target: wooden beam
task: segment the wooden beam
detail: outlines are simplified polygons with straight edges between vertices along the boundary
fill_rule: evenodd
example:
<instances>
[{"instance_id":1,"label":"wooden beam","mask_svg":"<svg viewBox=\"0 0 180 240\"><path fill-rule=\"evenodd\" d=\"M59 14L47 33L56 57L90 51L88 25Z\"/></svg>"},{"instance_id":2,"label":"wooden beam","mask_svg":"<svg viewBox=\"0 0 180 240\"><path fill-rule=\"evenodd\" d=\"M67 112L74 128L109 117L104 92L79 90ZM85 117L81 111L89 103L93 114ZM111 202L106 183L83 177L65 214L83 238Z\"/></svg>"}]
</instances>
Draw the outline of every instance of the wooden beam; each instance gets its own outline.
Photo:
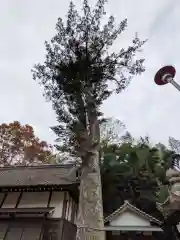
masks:
<instances>
[{"instance_id":1,"label":"wooden beam","mask_svg":"<svg viewBox=\"0 0 180 240\"><path fill-rule=\"evenodd\" d=\"M48 208L50 205L50 204L52 196L52 190L50 190L49 195L47 206Z\"/></svg>"},{"instance_id":2,"label":"wooden beam","mask_svg":"<svg viewBox=\"0 0 180 240\"><path fill-rule=\"evenodd\" d=\"M4 196L2 201L0 205L0 209L2 207L8 194L9 193L4 193Z\"/></svg>"},{"instance_id":3,"label":"wooden beam","mask_svg":"<svg viewBox=\"0 0 180 240\"><path fill-rule=\"evenodd\" d=\"M23 193L22 191L21 191L17 200L17 202L15 208L17 208L21 200Z\"/></svg>"},{"instance_id":4,"label":"wooden beam","mask_svg":"<svg viewBox=\"0 0 180 240\"><path fill-rule=\"evenodd\" d=\"M66 216L67 204L67 192L64 192L64 196L63 205L62 213L62 217L64 220Z\"/></svg>"}]
</instances>

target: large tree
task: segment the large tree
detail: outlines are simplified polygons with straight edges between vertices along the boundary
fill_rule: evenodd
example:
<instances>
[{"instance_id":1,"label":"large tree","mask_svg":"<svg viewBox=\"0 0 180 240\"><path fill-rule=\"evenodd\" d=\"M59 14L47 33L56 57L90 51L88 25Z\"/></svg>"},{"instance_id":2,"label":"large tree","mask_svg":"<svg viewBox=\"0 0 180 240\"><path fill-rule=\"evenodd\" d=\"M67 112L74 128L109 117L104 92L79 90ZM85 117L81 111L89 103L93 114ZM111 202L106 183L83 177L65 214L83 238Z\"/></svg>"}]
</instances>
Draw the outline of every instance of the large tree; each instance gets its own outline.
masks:
<instances>
[{"instance_id":1,"label":"large tree","mask_svg":"<svg viewBox=\"0 0 180 240\"><path fill-rule=\"evenodd\" d=\"M116 25L114 17L110 16L106 24L102 26L101 20L106 13L104 7L106 0L98 0L93 10L87 2L87 0L83 0L82 12L78 13L71 1L66 22L59 18L56 27L56 33L50 42L45 42L46 52L46 59L44 64L38 64L34 67L33 72L34 79L39 80L44 88L44 93L47 98L52 101L53 107L57 114L57 118L59 125L53 128L55 132L59 137L59 144L58 149L65 151L81 159L82 164L82 168L80 188L78 226L83 226L88 228L78 228L83 230L78 232L82 240L88 234L87 229L101 229L103 226L103 215L101 189L101 183L99 163L100 137L99 125L102 115L100 108L104 100L111 96L112 93L119 93L127 87L133 76L140 74L145 70L143 66L144 59L137 59L136 54L141 48L145 41L141 41L136 35L130 47L118 49L117 53L112 52L110 48L119 35L125 30L127 23L126 19ZM102 231L98 231L96 240L104 239L104 235Z\"/></svg>"},{"instance_id":2,"label":"large tree","mask_svg":"<svg viewBox=\"0 0 180 240\"><path fill-rule=\"evenodd\" d=\"M37 136L36 138L33 128L29 125L21 125L18 121L14 121L14 122L8 124L4 123L0 125L0 166L17 165L29 165L36 164L49 163L54 159L55 161L55 155L52 154L52 149L51 145L48 145L46 141L41 141Z\"/></svg>"}]
</instances>

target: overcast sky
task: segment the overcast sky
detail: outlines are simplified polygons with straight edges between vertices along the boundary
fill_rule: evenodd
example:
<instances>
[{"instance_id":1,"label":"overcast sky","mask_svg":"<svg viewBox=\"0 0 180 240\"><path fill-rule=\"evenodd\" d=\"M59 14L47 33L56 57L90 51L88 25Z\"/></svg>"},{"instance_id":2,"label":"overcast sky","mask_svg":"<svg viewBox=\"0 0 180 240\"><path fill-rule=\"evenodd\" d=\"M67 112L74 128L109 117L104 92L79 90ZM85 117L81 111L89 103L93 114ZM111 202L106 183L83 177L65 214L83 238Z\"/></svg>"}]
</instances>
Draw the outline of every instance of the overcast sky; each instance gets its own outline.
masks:
<instances>
[{"instance_id":1,"label":"overcast sky","mask_svg":"<svg viewBox=\"0 0 180 240\"><path fill-rule=\"evenodd\" d=\"M113 14L116 18L118 23L126 17L128 18L128 27L123 36L118 39L114 49L118 50L129 43L137 31L141 39L149 38L145 46L143 54L146 59L146 72L140 77L135 77L129 87L120 95L112 97L103 105L103 110L106 116L112 116L125 122L127 128L135 138L148 134L154 142L160 142L167 143L168 137L172 136L180 140L180 111L179 107L180 99L180 93L170 85L161 87L154 85L153 78L155 73L159 67L168 64L174 65L177 69L176 79L180 81L180 32L179 28L180 24L180 0L153 0L149 1L141 0L110 0L106 8L108 15ZM56 125L56 118L50 103L46 103L42 95L42 90L37 83L32 80L31 69L36 62L43 62L45 53L44 42L54 36L56 22L58 17L64 18L68 9L69 1L57 0L6 0L0 2L0 31L1 35L0 48L0 104L1 108L0 119L0 123L18 120L23 124L29 124L34 127L37 135L42 139L52 143L56 137L51 131L50 126ZM82 0L74 0L79 10ZM94 0L90 0L90 3L94 3Z\"/></svg>"}]
</instances>

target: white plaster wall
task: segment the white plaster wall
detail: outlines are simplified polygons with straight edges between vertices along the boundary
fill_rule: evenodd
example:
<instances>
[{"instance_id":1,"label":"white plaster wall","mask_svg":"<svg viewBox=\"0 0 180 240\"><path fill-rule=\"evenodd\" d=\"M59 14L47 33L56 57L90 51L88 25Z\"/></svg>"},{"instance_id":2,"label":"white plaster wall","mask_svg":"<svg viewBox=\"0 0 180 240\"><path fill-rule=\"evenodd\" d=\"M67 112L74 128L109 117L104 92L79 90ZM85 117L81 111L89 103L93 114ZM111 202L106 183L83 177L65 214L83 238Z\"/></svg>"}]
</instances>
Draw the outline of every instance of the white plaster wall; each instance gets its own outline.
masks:
<instances>
[{"instance_id":1,"label":"white plaster wall","mask_svg":"<svg viewBox=\"0 0 180 240\"><path fill-rule=\"evenodd\" d=\"M15 208L19 195L20 197L20 192L9 192L7 195L5 200L2 206L2 208Z\"/></svg>"},{"instance_id":2,"label":"white plaster wall","mask_svg":"<svg viewBox=\"0 0 180 240\"><path fill-rule=\"evenodd\" d=\"M110 222L110 225L113 226L151 226L150 222L147 220L139 216L132 212L124 212L119 215L121 216L119 216L114 220Z\"/></svg>"},{"instance_id":3,"label":"white plaster wall","mask_svg":"<svg viewBox=\"0 0 180 240\"><path fill-rule=\"evenodd\" d=\"M46 208L48 204L49 194L51 193L47 192L23 192L19 203L17 207L20 208ZM64 197L65 192L61 191L59 192L52 192L51 199L49 205L49 207L53 207L55 209L50 217L53 218L58 218L62 217L62 216ZM20 196L20 192L9 192L3 204L2 208L15 208L16 205L19 197ZM71 197L67 191L67 201L66 214L65 218L69 221L72 221L71 217L72 213L72 209L73 207L74 201ZM2 198L3 200L4 194L0 193L0 203Z\"/></svg>"},{"instance_id":4,"label":"white plaster wall","mask_svg":"<svg viewBox=\"0 0 180 240\"><path fill-rule=\"evenodd\" d=\"M18 208L40 208L47 207L49 196L49 192L24 192L19 203Z\"/></svg>"},{"instance_id":5,"label":"white plaster wall","mask_svg":"<svg viewBox=\"0 0 180 240\"><path fill-rule=\"evenodd\" d=\"M177 225L176 224L177 228L177 229L180 233L180 223Z\"/></svg>"},{"instance_id":6,"label":"white plaster wall","mask_svg":"<svg viewBox=\"0 0 180 240\"><path fill-rule=\"evenodd\" d=\"M74 199L70 198L69 208L68 212L68 216L67 217L68 221L69 221L73 220L71 218L72 210L72 206L73 200Z\"/></svg>"},{"instance_id":7,"label":"white plaster wall","mask_svg":"<svg viewBox=\"0 0 180 240\"><path fill-rule=\"evenodd\" d=\"M73 200L69 194L68 192L68 196L67 200L68 198L66 213L66 218L68 221L72 221L71 220L72 206Z\"/></svg>"},{"instance_id":8,"label":"white plaster wall","mask_svg":"<svg viewBox=\"0 0 180 240\"><path fill-rule=\"evenodd\" d=\"M51 217L54 218L60 218L62 215L63 204L64 196L64 192L52 192L52 194L50 204L50 205L48 206L53 207L55 208L53 213Z\"/></svg>"},{"instance_id":9,"label":"white plaster wall","mask_svg":"<svg viewBox=\"0 0 180 240\"><path fill-rule=\"evenodd\" d=\"M67 195L66 194L67 200L67 201L66 205L67 203L66 207L65 220L66 218L68 221L68 216L70 203L70 197L68 193L66 193Z\"/></svg>"}]
</instances>

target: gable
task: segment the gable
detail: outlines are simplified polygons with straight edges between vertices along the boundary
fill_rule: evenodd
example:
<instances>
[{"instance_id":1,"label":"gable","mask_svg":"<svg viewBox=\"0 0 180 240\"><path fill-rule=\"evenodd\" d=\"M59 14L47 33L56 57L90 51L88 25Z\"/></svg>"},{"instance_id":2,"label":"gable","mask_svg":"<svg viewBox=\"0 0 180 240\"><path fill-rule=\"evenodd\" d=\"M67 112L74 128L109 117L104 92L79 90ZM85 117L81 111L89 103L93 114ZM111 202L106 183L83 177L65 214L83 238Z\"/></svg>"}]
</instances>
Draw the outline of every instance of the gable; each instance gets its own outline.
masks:
<instances>
[{"instance_id":1,"label":"gable","mask_svg":"<svg viewBox=\"0 0 180 240\"><path fill-rule=\"evenodd\" d=\"M109 225L112 226L142 226L146 227L151 226L150 221L147 220L147 219L140 216L136 213L135 213L132 211L127 210L122 212L118 215L112 220L110 221Z\"/></svg>"},{"instance_id":2,"label":"gable","mask_svg":"<svg viewBox=\"0 0 180 240\"><path fill-rule=\"evenodd\" d=\"M114 226L118 226L120 223L121 225L122 226L137 226L137 224L143 226L151 226L151 224L152 222L157 224L160 225L163 223L159 220L144 212L132 205L127 201L125 201L123 205L118 209L111 214L106 218L105 217L104 223L109 223L109 225L113 226L112 224L114 224Z\"/></svg>"}]
</instances>

